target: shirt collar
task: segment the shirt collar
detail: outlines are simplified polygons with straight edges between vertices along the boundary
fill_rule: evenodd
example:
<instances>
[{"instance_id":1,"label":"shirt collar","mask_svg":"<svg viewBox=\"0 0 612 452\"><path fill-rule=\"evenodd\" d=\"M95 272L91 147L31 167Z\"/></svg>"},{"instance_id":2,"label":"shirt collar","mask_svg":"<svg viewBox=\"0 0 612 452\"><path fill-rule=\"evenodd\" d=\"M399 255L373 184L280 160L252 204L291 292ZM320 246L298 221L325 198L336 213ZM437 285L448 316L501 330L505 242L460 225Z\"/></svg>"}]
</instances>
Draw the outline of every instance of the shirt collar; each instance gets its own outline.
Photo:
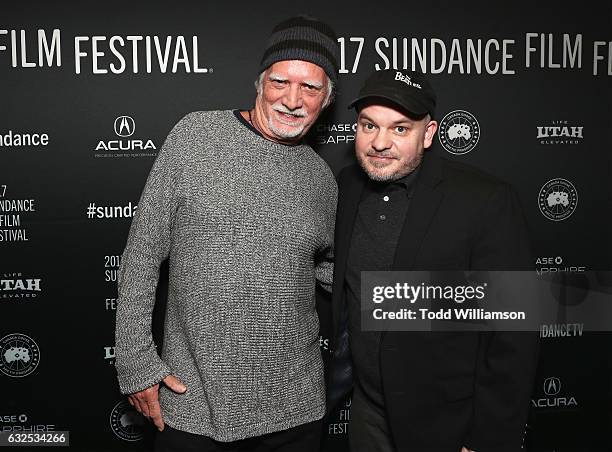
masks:
<instances>
[{"instance_id":1,"label":"shirt collar","mask_svg":"<svg viewBox=\"0 0 612 452\"><path fill-rule=\"evenodd\" d=\"M418 176L420 169L420 164L416 169L407 175L397 180L391 181L380 182L369 179L367 186L368 190L371 192L381 193L400 188L405 191L407 196L411 197L414 190L415 182Z\"/></svg>"}]
</instances>

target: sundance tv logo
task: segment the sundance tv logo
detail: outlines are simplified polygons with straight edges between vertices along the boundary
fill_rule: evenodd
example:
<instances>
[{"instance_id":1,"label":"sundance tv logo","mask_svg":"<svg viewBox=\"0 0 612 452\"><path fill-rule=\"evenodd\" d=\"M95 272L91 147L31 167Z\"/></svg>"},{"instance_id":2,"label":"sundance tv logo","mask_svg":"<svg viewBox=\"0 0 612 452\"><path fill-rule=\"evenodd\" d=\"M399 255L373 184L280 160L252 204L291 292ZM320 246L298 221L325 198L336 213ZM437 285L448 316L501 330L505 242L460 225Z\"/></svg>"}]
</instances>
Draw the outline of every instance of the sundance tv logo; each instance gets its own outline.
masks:
<instances>
[{"instance_id":1,"label":"sundance tv logo","mask_svg":"<svg viewBox=\"0 0 612 452\"><path fill-rule=\"evenodd\" d=\"M115 118L113 125L114 132L117 138L109 140L99 140L95 150L95 157L155 157L157 148L151 139L139 139L133 138L136 130L136 123L132 116L121 115Z\"/></svg>"},{"instance_id":2,"label":"sundance tv logo","mask_svg":"<svg viewBox=\"0 0 612 452\"><path fill-rule=\"evenodd\" d=\"M37 149L41 147L46 147L49 143L49 135L46 133L25 133L13 132L12 130L8 130L8 132L0 132L0 151L4 148L22 148Z\"/></svg>"}]
</instances>

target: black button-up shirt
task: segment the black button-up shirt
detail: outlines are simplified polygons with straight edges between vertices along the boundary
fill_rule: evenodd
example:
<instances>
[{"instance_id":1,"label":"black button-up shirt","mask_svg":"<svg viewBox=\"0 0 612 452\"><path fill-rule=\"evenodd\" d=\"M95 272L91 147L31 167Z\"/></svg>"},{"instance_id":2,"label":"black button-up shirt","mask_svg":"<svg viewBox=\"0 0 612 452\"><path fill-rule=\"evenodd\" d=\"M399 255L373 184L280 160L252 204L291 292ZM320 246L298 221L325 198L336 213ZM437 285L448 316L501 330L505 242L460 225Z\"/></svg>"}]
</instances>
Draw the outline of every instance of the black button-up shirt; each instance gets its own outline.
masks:
<instances>
[{"instance_id":1,"label":"black button-up shirt","mask_svg":"<svg viewBox=\"0 0 612 452\"><path fill-rule=\"evenodd\" d=\"M354 370L354 391L349 438L350 444L359 444L360 449L372 451L393 451L385 415L379 361L380 332L361 332L361 271L385 271L391 269L398 241L405 219L414 188L414 183L419 169L396 181L384 183L369 180L365 187L360 201L352 234L347 264L345 283L349 316L349 338Z\"/></svg>"}]
</instances>

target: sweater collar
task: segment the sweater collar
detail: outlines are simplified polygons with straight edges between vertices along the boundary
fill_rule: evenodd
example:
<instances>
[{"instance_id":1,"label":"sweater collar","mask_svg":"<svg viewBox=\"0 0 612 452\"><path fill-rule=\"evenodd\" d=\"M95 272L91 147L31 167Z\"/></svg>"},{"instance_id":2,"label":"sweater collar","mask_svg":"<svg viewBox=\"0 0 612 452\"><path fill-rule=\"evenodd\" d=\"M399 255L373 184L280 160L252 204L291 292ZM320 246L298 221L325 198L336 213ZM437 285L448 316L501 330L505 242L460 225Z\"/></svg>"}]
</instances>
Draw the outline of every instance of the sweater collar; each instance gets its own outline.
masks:
<instances>
[{"instance_id":1,"label":"sweater collar","mask_svg":"<svg viewBox=\"0 0 612 452\"><path fill-rule=\"evenodd\" d=\"M235 109L237 110L233 110L234 116L246 127L251 131L260 137L268 141L284 146L291 148L298 146L304 145L303 140L301 140L294 144L289 144L279 143L275 141L269 139L263 136L259 130L255 128L252 124L243 117L240 109Z\"/></svg>"}]
</instances>

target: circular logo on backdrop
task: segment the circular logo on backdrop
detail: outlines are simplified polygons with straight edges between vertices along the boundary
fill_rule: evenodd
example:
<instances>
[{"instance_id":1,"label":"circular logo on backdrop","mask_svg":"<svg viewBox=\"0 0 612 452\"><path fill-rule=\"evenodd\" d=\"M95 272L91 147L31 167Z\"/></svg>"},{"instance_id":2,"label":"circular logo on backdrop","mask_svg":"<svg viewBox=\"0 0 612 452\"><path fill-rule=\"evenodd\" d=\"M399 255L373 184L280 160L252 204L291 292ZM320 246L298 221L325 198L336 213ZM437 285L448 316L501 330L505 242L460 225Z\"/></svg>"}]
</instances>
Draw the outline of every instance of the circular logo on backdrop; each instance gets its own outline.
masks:
<instances>
[{"instance_id":1,"label":"circular logo on backdrop","mask_svg":"<svg viewBox=\"0 0 612 452\"><path fill-rule=\"evenodd\" d=\"M40 356L40 351L38 346L34 340L28 336L20 333L13 333L3 337L0 341L0 371L6 375L12 377L24 377L34 372L39 364Z\"/></svg>"},{"instance_id":2,"label":"circular logo on backdrop","mask_svg":"<svg viewBox=\"0 0 612 452\"><path fill-rule=\"evenodd\" d=\"M578 200L577 191L572 183L565 179L560 178L556 178L550 180L544 184L540 191L538 199L539 207L542 214L551 221L561 221L566 219L573 214L576 208Z\"/></svg>"},{"instance_id":3,"label":"circular logo on backdrop","mask_svg":"<svg viewBox=\"0 0 612 452\"><path fill-rule=\"evenodd\" d=\"M133 118L129 116L120 116L115 119L114 124L114 130L117 136L122 137L128 137L134 134L135 130L135 122Z\"/></svg>"},{"instance_id":4,"label":"circular logo on backdrop","mask_svg":"<svg viewBox=\"0 0 612 452\"><path fill-rule=\"evenodd\" d=\"M438 135L440 143L445 150L452 154L461 155L469 152L475 148L479 140L480 134L480 127L478 122L472 114L464 110L456 110L448 113L441 121Z\"/></svg>"},{"instance_id":5,"label":"circular logo on backdrop","mask_svg":"<svg viewBox=\"0 0 612 452\"><path fill-rule=\"evenodd\" d=\"M110 423L111 429L116 436L125 441L138 441L144 438L143 426L146 424L144 417L139 413L126 401L121 401L115 405L110 415Z\"/></svg>"}]
</instances>

